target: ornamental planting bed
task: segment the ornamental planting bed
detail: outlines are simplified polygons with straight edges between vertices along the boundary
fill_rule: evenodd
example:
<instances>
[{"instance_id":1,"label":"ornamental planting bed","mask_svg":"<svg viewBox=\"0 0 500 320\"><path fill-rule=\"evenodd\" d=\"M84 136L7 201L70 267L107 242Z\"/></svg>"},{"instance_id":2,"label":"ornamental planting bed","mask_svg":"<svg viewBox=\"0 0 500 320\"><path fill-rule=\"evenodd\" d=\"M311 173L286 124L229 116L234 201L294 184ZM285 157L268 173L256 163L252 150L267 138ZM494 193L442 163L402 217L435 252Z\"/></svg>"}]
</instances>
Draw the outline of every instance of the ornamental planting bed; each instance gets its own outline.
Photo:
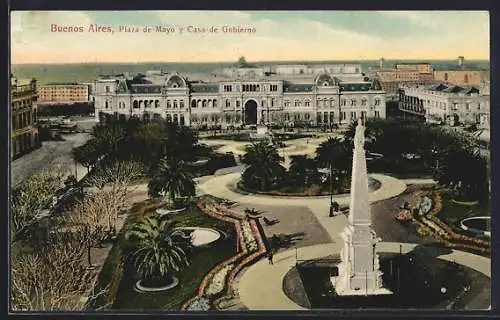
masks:
<instances>
[{"instance_id":1,"label":"ornamental planting bed","mask_svg":"<svg viewBox=\"0 0 500 320\"><path fill-rule=\"evenodd\" d=\"M474 237L461 233L459 229L452 227L440 219L441 212L445 206L443 200L442 191L426 192L421 191L414 193L409 207L413 212L417 212L421 201L426 195L432 199L432 207L429 213L423 216L413 215L411 221L416 225L418 233L423 236L431 236L437 240L445 244L449 247L468 249L478 253L487 254L491 253L491 246L490 242L482 238ZM447 205L452 201L447 201L446 204Z\"/></svg>"},{"instance_id":2,"label":"ornamental planting bed","mask_svg":"<svg viewBox=\"0 0 500 320\"><path fill-rule=\"evenodd\" d=\"M205 196L198 201L198 206L203 213L216 219L233 223L236 233L237 253L216 265L202 280L195 295L184 302L181 310L186 311L205 311L218 309L218 302L224 299L235 295L233 284L235 277L241 269L260 258L266 251L256 220L249 220L244 216L226 207L215 198L209 196Z\"/></svg>"}]
</instances>

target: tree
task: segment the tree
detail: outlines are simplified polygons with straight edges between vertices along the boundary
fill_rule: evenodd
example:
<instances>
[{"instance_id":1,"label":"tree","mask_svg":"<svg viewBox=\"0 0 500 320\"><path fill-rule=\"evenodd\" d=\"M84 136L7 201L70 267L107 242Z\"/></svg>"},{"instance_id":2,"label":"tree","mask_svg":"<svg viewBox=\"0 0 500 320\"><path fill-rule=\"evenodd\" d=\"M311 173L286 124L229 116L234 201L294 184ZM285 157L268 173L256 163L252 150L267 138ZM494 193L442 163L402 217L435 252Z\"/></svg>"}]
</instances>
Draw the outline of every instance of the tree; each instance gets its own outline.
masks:
<instances>
[{"instance_id":1,"label":"tree","mask_svg":"<svg viewBox=\"0 0 500 320\"><path fill-rule=\"evenodd\" d=\"M84 251L79 243L64 241L57 241L37 251L22 252L14 249L11 259L11 301L12 309L18 311L83 311L87 304L106 292L107 288L91 294L91 292L97 279L95 272L89 269L81 263Z\"/></svg>"},{"instance_id":2,"label":"tree","mask_svg":"<svg viewBox=\"0 0 500 320\"><path fill-rule=\"evenodd\" d=\"M136 187L132 187L132 184L144 176L145 172L145 168L140 163L132 161L115 161L108 164L100 164L90 176L86 177L85 181L88 185L93 186L98 188L106 200L105 203L109 211L110 223L113 227L114 232L116 232L116 222L119 214L124 206L127 195L131 193Z\"/></svg>"},{"instance_id":3,"label":"tree","mask_svg":"<svg viewBox=\"0 0 500 320\"><path fill-rule=\"evenodd\" d=\"M66 216L61 228L67 232L72 233L87 250L88 265L92 268L91 249L100 244L106 236L106 231L110 231L110 215L113 215L112 210L109 210L108 205L108 198L106 193L89 194L84 200L77 203L70 214Z\"/></svg>"},{"instance_id":4,"label":"tree","mask_svg":"<svg viewBox=\"0 0 500 320\"><path fill-rule=\"evenodd\" d=\"M37 173L28 178L23 185L16 189L12 190L11 199L11 224L12 240L15 241L21 237L26 236L26 233L35 222L42 209L49 209L57 192L63 185L63 181L64 171L56 168L51 170L45 170Z\"/></svg>"},{"instance_id":5,"label":"tree","mask_svg":"<svg viewBox=\"0 0 500 320\"><path fill-rule=\"evenodd\" d=\"M185 162L194 160L196 156L196 149L198 142L198 137L197 133L190 128L183 126L178 126L174 124L165 123L166 137L163 143L163 149L162 158L166 157L170 159L176 159L180 161L185 161Z\"/></svg>"},{"instance_id":6,"label":"tree","mask_svg":"<svg viewBox=\"0 0 500 320\"><path fill-rule=\"evenodd\" d=\"M246 152L241 161L248 166L247 167L242 176L243 182L246 186L260 191L267 190L280 184L285 176L286 170L281 164L284 160L284 158L279 156L278 152L274 146L265 141L259 142L246 146Z\"/></svg>"},{"instance_id":7,"label":"tree","mask_svg":"<svg viewBox=\"0 0 500 320\"><path fill-rule=\"evenodd\" d=\"M74 160L78 163L87 168L87 171L90 172L90 169L95 166L100 157L98 151L97 142L95 139L91 139L81 146L77 147L72 150L72 155Z\"/></svg>"},{"instance_id":8,"label":"tree","mask_svg":"<svg viewBox=\"0 0 500 320\"><path fill-rule=\"evenodd\" d=\"M131 243L127 257L130 262L134 265L141 279L147 283L157 284L158 282L165 283L171 283L174 273L189 265L186 253L181 247L173 242L169 228L169 221L149 216L135 223L131 229L126 233L126 237Z\"/></svg>"},{"instance_id":9,"label":"tree","mask_svg":"<svg viewBox=\"0 0 500 320\"><path fill-rule=\"evenodd\" d=\"M291 180L295 185L308 187L320 181L320 177L317 168L317 164L315 160L309 158L305 155L296 155L291 157L291 164L289 169L289 173Z\"/></svg>"},{"instance_id":10,"label":"tree","mask_svg":"<svg viewBox=\"0 0 500 320\"><path fill-rule=\"evenodd\" d=\"M343 141L339 138L334 138L330 137L328 140L324 141L317 147L316 152L316 160L320 166L325 168L329 168L332 174L336 173L343 176L349 172L351 168L352 158L352 154L349 149L346 141Z\"/></svg>"},{"instance_id":11,"label":"tree","mask_svg":"<svg viewBox=\"0 0 500 320\"><path fill-rule=\"evenodd\" d=\"M156 197L163 193L169 196L171 201L172 206L176 206L176 201L179 196L191 196L195 194L195 187L194 176L187 167L184 161L173 158L164 157L160 162L157 171L148 184L148 192L151 197Z\"/></svg>"}]
</instances>

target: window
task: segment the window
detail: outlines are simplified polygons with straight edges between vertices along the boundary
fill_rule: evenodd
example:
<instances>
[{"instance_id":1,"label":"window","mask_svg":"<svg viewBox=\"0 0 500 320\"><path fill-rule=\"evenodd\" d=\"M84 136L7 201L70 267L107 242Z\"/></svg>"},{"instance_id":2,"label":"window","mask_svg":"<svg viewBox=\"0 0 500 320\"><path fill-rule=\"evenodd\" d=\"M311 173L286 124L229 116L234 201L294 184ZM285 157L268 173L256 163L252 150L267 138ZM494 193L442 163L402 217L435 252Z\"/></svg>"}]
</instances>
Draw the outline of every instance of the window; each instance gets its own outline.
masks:
<instances>
[{"instance_id":1,"label":"window","mask_svg":"<svg viewBox=\"0 0 500 320\"><path fill-rule=\"evenodd\" d=\"M466 103L466 111L469 111L470 109L470 103Z\"/></svg>"},{"instance_id":2,"label":"window","mask_svg":"<svg viewBox=\"0 0 500 320\"><path fill-rule=\"evenodd\" d=\"M341 101L341 106L345 106L346 104L346 100L345 99L341 99L340 103Z\"/></svg>"},{"instance_id":3,"label":"window","mask_svg":"<svg viewBox=\"0 0 500 320\"><path fill-rule=\"evenodd\" d=\"M105 101L105 108L107 109L109 106L108 101Z\"/></svg>"},{"instance_id":4,"label":"window","mask_svg":"<svg viewBox=\"0 0 500 320\"><path fill-rule=\"evenodd\" d=\"M300 105L300 104L299 100L295 100L294 102L294 106L296 107Z\"/></svg>"},{"instance_id":5,"label":"window","mask_svg":"<svg viewBox=\"0 0 500 320\"><path fill-rule=\"evenodd\" d=\"M181 109L184 108L184 100L180 100L179 103L180 103L180 107Z\"/></svg>"},{"instance_id":6,"label":"window","mask_svg":"<svg viewBox=\"0 0 500 320\"><path fill-rule=\"evenodd\" d=\"M378 99L375 99L375 106L381 105L380 104L380 99L376 98Z\"/></svg>"},{"instance_id":7,"label":"window","mask_svg":"<svg viewBox=\"0 0 500 320\"><path fill-rule=\"evenodd\" d=\"M308 106L306 107L310 106L310 100L306 100L305 102L305 106Z\"/></svg>"},{"instance_id":8,"label":"window","mask_svg":"<svg viewBox=\"0 0 500 320\"><path fill-rule=\"evenodd\" d=\"M196 101L194 100L192 100L191 104L191 108L196 108L197 106Z\"/></svg>"},{"instance_id":9,"label":"window","mask_svg":"<svg viewBox=\"0 0 500 320\"><path fill-rule=\"evenodd\" d=\"M330 112L329 117L329 121L330 123L334 123L334 112Z\"/></svg>"},{"instance_id":10,"label":"window","mask_svg":"<svg viewBox=\"0 0 500 320\"><path fill-rule=\"evenodd\" d=\"M231 105L231 103L229 99L226 99L225 103L226 107L230 107Z\"/></svg>"},{"instance_id":11,"label":"window","mask_svg":"<svg viewBox=\"0 0 500 320\"><path fill-rule=\"evenodd\" d=\"M367 102L367 99L362 99L361 101L361 105L364 106L366 106Z\"/></svg>"},{"instance_id":12,"label":"window","mask_svg":"<svg viewBox=\"0 0 500 320\"><path fill-rule=\"evenodd\" d=\"M335 104L335 100L332 98L330 98L330 105L332 108Z\"/></svg>"},{"instance_id":13,"label":"window","mask_svg":"<svg viewBox=\"0 0 500 320\"><path fill-rule=\"evenodd\" d=\"M202 107L207 107L207 100L203 100L202 103Z\"/></svg>"},{"instance_id":14,"label":"window","mask_svg":"<svg viewBox=\"0 0 500 320\"><path fill-rule=\"evenodd\" d=\"M240 102L238 99L236 102L236 107L240 107Z\"/></svg>"},{"instance_id":15,"label":"window","mask_svg":"<svg viewBox=\"0 0 500 320\"><path fill-rule=\"evenodd\" d=\"M380 118L380 112L379 111L375 111L375 118Z\"/></svg>"},{"instance_id":16,"label":"window","mask_svg":"<svg viewBox=\"0 0 500 320\"><path fill-rule=\"evenodd\" d=\"M167 108L171 108L171 101L169 100L167 100Z\"/></svg>"},{"instance_id":17,"label":"window","mask_svg":"<svg viewBox=\"0 0 500 320\"><path fill-rule=\"evenodd\" d=\"M232 85L224 85L224 92L232 92Z\"/></svg>"},{"instance_id":18,"label":"window","mask_svg":"<svg viewBox=\"0 0 500 320\"><path fill-rule=\"evenodd\" d=\"M278 85L270 85L270 91L278 91Z\"/></svg>"},{"instance_id":19,"label":"window","mask_svg":"<svg viewBox=\"0 0 500 320\"><path fill-rule=\"evenodd\" d=\"M271 98L271 107L274 107L275 100L273 99L275 98Z\"/></svg>"},{"instance_id":20,"label":"window","mask_svg":"<svg viewBox=\"0 0 500 320\"><path fill-rule=\"evenodd\" d=\"M319 112L317 112L316 122L319 123L323 122L322 121L321 113Z\"/></svg>"},{"instance_id":21,"label":"window","mask_svg":"<svg viewBox=\"0 0 500 320\"><path fill-rule=\"evenodd\" d=\"M108 86L105 87L105 92L108 93L110 92L110 87Z\"/></svg>"},{"instance_id":22,"label":"window","mask_svg":"<svg viewBox=\"0 0 500 320\"><path fill-rule=\"evenodd\" d=\"M290 106L290 101L289 100L285 100L284 102L284 106L286 107Z\"/></svg>"},{"instance_id":23,"label":"window","mask_svg":"<svg viewBox=\"0 0 500 320\"><path fill-rule=\"evenodd\" d=\"M213 100L213 106L214 108L217 107L217 100Z\"/></svg>"},{"instance_id":24,"label":"window","mask_svg":"<svg viewBox=\"0 0 500 320\"><path fill-rule=\"evenodd\" d=\"M173 100L173 108L177 108L178 104L177 106L177 100Z\"/></svg>"},{"instance_id":25,"label":"window","mask_svg":"<svg viewBox=\"0 0 500 320\"><path fill-rule=\"evenodd\" d=\"M357 102L355 99L352 99L351 102L351 106L356 106Z\"/></svg>"},{"instance_id":26,"label":"window","mask_svg":"<svg viewBox=\"0 0 500 320\"><path fill-rule=\"evenodd\" d=\"M366 111L362 111L361 113L361 117L364 121L366 118Z\"/></svg>"}]
</instances>

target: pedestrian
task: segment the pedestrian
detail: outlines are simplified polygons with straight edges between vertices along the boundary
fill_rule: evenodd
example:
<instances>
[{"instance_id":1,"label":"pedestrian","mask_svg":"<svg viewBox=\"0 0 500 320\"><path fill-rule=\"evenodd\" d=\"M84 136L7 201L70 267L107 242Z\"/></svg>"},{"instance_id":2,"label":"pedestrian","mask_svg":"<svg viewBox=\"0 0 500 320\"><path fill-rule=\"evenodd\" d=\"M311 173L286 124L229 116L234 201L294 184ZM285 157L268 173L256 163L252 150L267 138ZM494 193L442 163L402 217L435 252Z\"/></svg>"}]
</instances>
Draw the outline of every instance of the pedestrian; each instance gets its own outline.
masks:
<instances>
[{"instance_id":1,"label":"pedestrian","mask_svg":"<svg viewBox=\"0 0 500 320\"><path fill-rule=\"evenodd\" d=\"M271 265L273 265L273 253L271 249L268 254L268 258L270 266Z\"/></svg>"}]
</instances>

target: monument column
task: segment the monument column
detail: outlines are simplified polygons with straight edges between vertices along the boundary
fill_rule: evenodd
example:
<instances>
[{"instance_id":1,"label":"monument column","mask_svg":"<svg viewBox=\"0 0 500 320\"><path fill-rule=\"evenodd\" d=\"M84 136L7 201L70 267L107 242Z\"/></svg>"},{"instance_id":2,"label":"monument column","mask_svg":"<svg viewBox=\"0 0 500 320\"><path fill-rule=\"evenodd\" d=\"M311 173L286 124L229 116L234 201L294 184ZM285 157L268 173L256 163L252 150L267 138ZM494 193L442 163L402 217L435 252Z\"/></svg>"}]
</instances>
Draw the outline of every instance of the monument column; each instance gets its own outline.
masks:
<instances>
[{"instance_id":1,"label":"monument column","mask_svg":"<svg viewBox=\"0 0 500 320\"><path fill-rule=\"evenodd\" d=\"M375 251L375 245L379 240L371 227L371 214L368 189L368 180L364 145L365 139L364 132L365 128L359 118L354 139L353 161L351 183L350 205L348 221L347 225L341 234L344 244L341 254L341 262L338 266L339 272L338 277L332 277L331 281L338 295L368 295L391 294L390 291L382 287L382 281L381 277L382 273L379 269L379 258Z\"/></svg>"}]
</instances>

